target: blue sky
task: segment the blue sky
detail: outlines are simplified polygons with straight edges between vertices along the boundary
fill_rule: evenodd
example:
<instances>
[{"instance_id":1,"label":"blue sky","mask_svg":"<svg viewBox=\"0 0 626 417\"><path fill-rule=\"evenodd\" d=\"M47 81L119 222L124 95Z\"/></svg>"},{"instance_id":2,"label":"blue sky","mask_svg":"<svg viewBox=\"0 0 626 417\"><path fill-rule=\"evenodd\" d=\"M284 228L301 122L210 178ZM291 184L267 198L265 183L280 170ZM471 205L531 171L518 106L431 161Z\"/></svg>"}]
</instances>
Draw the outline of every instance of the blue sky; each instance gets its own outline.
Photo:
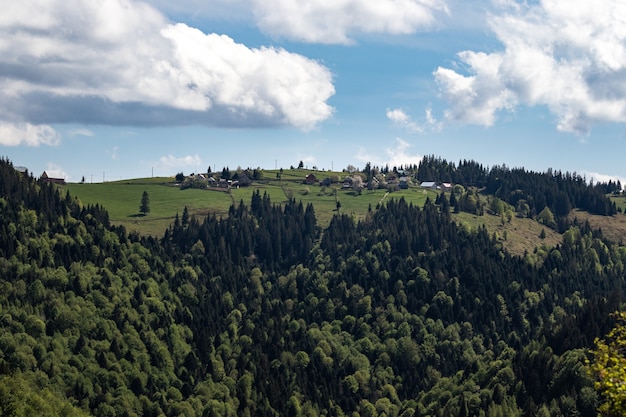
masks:
<instances>
[{"instance_id":1,"label":"blue sky","mask_svg":"<svg viewBox=\"0 0 626 417\"><path fill-rule=\"evenodd\" d=\"M590 180L620 179L626 184L626 34L626 3L605 0L589 1L436 0L181 0L174 2L163 0L27 0L8 4L0 18L0 155L40 175L44 170L71 181L108 181L134 177L163 176L234 167L286 168L302 160L308 167L337 170L351 166L417 164L423 155L434 154L454 162L470 158L489 166L504 164L539 171L551 168L583 174Z\"/></svg>"}]
</instances>

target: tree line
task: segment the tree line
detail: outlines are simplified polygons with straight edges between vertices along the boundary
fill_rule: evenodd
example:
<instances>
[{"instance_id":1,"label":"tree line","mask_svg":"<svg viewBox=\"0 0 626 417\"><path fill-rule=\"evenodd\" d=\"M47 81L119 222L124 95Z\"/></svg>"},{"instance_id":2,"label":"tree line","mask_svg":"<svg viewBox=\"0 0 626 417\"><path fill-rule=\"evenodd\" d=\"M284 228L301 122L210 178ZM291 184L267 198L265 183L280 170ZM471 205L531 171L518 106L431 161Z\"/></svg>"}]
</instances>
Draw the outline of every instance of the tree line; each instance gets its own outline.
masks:
<instances>
[{"instance_id":1,"label":"tree line","mask_svg":"<svg viewBox=\"0 0 626 417\"><path fill-rule=\"evenodd\" d=\"M471 231L452 222L446 200L418 207L396 198L372 209L362 221L338 213L324 231L317 225L313 207L291 199L277 205L259 191L251 191L250 200L232 206L227 216L196 218L185 211L159 238L141 236L111 224L103 207L89 206L49 185L16 172L6 159L0 163L0 409L2 415L46 415L53 403L56 415L131 416L487 416L595 416L601 400L587 366L587 350L616 324L611 313L623 304L625 248L605 240L587 224L571 225L556 248L541 247L525 257L511 256L484 228Z\"/></svg>"}]
</instances>

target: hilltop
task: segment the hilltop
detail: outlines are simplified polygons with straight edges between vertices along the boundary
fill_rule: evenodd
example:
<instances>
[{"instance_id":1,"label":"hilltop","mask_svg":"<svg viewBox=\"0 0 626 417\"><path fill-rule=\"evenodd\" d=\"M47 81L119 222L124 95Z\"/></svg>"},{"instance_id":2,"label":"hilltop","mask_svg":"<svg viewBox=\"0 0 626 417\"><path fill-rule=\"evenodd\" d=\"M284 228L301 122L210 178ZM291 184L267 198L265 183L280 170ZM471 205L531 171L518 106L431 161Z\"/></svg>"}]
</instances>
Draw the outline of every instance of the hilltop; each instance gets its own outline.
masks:
<instances>
[{"instance_id":1,"label":"hilltop","mask_svg":"<svg viewBox=\"0 0 626 417\"><path fill-rule=\"evenodd\" d=\"M186 210L187 215L202 218L208 215L227 216L231 206L248 201L255 192L268 195L274 203L284 204L292 198L305 204L313 203L318 223L323 227L328 226L333 216L338 213L348 214L357 220L363 220L369 211L391 199L403 199L414 205L423 206L427 198L435 202L441 193L471 202L463 210L451 212L454 220L471 228L485 227L512 253L519 255L531 253L541 246L552 247L560 243L565 226L558 230L556 223L547 225L537 217L542 208L530 207L520 193L532 193L518 188L511 204L506 203L506 196L496 196L498 189L487 190L488 170L473 162L459 162L459 169L454 164L432 157L426 157L419 167L398 168L383 170L369 166L360 171L353 167L348 171L336 172L294 168L275 170L250 169L199 174L188 176L169 177L134 179L96 184L67 184L62 187L79 198L84 204L99 204L106 208L113 224L123 225L127 230L158 237ZM601 228L607 237L619 242L626 228L626 216L618 215L593 214L585 210L578 209L565 214L566 224L576 221L589 222L594 229ZM146 217L140 214L138 209L143 190L149 193L152 211ZM613 192L616 186L606 184L604 191ZM447 181L430 181L434 178L443 178Z\"/></svg>"}]
</instances>

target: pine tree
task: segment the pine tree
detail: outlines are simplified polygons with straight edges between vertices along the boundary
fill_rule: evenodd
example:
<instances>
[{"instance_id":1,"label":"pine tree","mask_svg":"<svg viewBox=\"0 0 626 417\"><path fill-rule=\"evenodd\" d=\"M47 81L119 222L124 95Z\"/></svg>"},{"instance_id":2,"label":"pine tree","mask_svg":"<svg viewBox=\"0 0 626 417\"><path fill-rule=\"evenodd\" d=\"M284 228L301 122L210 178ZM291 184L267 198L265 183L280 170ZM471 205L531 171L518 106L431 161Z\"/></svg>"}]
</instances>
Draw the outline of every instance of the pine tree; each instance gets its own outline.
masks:
<instances>
[{"instance_id":1,"label":"pine tree","mask_svg":"<svg viewBox=\"0 0 626 417\"><path fill-rule=\"evenodd\" d=\"M185 205L182 217L182 225L184 226L188 225L189 221L189 213L187 205L186 207Z\"/></svg>"},{"instance_id":2,"label":"pine tree","mask_svg":"<svg viewBox=\"0 0 626 417\"><path fill-rule=\"evenodd\" d=\"M141 201L139 209L140 213L141 213L145 216L146 215L150 212L150 203L149 196L147 192L148 191L144 191L142 195Z\"/></svg>"}]
</instances>

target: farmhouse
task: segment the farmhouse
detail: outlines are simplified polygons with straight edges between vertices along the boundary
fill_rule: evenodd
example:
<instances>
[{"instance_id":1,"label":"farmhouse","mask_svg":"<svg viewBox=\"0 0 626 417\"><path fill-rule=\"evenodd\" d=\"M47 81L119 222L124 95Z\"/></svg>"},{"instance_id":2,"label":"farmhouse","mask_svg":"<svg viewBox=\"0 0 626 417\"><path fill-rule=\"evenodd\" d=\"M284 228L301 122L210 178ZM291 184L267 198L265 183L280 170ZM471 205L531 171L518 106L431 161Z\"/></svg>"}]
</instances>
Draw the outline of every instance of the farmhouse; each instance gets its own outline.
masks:
<instances>
[{"instance_id":1,"label":"farmhouse","mask_svg":"<svg viewBox=\"0 0 626 417\"><path fill-rule=\"evenodd\" d=\"M424 188L437 189L437 186L435 182L433 181L425 181L421 183L420 182L420 187Z\"/></svg>"},{"instance_id":2,"label":"farmhouse","mask_svg":"<svg viewBox=\"0 0 626 417\"><path fill-rule=\"evenodd\" d=\"M48 182L58 184L65 184L65 180L62 178L55 178L48 176L47 172L45 170L41 176L41 180L45 181L43 182Z\"/></svg>"},{"instance_id":3,"label":"farmhouse","mask_svg":"<svg viewBox=\"0 0 626 417\"><path fill-rule=\"evenodd\" d=\"M318 181L314 174L310 173L311 174L306 175L304 182L306 184L310 185L314 184Z\"/></svg>"}]
</instances>

